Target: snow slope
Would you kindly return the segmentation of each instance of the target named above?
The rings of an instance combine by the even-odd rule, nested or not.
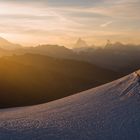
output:
[[[139,140],[140,138],[140,79],[138,74],[134,73],[108,84],[86,91],[82,92],[78,94],[45,104],[35,106],[18,108],[0,110],[0,140]]]

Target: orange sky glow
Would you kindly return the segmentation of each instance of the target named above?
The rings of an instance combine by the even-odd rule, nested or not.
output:
[[[139,17],[140,9],[140,0],[112,0],[108,1],[104,0],[58,0],[39,0],[41,1],[33,0],[13,0],[15,1],[7,0],[0,0],[0,36],[1,36],[13,42],[22,44],[23,45],[34,45],[46,43],[49,44],[58,44],[67,46],[71,46],[79,37],[85,39],[89,44],[93,44],[100,45],[105,44],[107,39],[109,39],[113,42],[118,41],[125,43],[133,43],[140,44],[140,15]]]

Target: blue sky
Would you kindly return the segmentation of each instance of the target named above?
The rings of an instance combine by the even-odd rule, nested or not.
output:
[[[14,42],[19,43],[26,45],[33,45],[45,43],[67,45],[65,46],[70,46],[80,37],[86,40],[90,44],[96,44],[100,45],[105,43],[108,38],[113,42],[120,41],[126,43],[140,43],[140,1],[138,0],[38,0],[0,0],[0,35]]]

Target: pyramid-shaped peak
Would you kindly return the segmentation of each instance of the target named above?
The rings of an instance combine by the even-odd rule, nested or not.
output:
[[[86,41],[81,38],[79,38],[76,43],[75,45],[75,49],[76,48],[88,47],[88,45]]]

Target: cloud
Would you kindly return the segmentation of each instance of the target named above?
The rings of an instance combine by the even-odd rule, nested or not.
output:
[[[108,21],[110,22],[107,22],[103,24],[99,25],[102,27],[106,27],[113,23],[113,21]]]
[[[7,2],[12,3],[23,4],[33,4],[33,5],[37,3],[40,3],[38,4],[46,6],[49,5],[47,6],[60,7],[65,7],[69,6],[72,7],[70,6],[79,7],[88,7],[95,6],[104,2],[106,0],[38,0],[40,1],[36,0],[12,0],[13,1],[11,2],[11,0],[5,0],[1,0],[1,2]]]
[[[30,35],[33,38],[39,36],[45,40],[48,36],[60,38],[60,39],[67,36],[72,38],[80,36],[84,36],[85,37],[90,35],[94,38],[97,38],[97,36],[102,36],[104,33],[104,37],[109,34],[114,35],[119,33],[120,38],[129,34],[133,39],[134,32],[137,32],[140,28],[140,15],[139,17],[140,9],[140,0],[0,0],[0,33],[11,34],[10,36],[17,34],[26,36]],[[130,33],[133,32],[133,35]],[[26,39],[21,39],[24,40]]]

